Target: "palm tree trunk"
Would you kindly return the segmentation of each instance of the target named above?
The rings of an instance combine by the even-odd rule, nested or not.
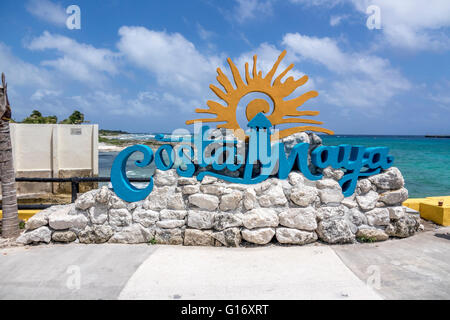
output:
[[[11,238],[17,236],[20,232],[19,227],[18,212],[16,190],[15,174],[11,141],[9,121],[0,120],[0,170],[2,193],[2,237],[7,238]]]

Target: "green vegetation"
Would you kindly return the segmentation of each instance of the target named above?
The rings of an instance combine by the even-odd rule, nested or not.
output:
[[[37,110],[33,110],[31,114],[26,118],[22,121],[22,123],[33,124],[56,124],[57,122],[57,117],[53,115],[54,116],[49,116],[45,117]]]
[[[360,242],[367,243],[371,243],[376,242],[376,238],[366,237],[359,237],[356,239]]]
[[[118,130],[114,130],[100,129],[99,131],[99,135],[118,136],[117,135],[125,134],[127,134],[129,133],[124,131]]]
[[[153,238],[149,240],[149,244],[154,245],[158,242],[155,240],[157,239]]]
[[[84,122],[84,114],[79,111],[75,110],[68,118],[60,122],[62,124],[80,124]]]
[[[130,143],[130,142],[126,140],[112,139],[104,137],[100,135],[99,136],[99,142],[108,144],[118,146],[122,146],[129,145]]]
[[[54,124],[58,123],[58,119],[55,115],[47,116],[43,116],[42,113],[37,110],[33,110],[31,114],[28,117],[21,121],[21,123],[34,124]],[[75,110],[68,118],[61,121],[60,124],[80,124],[84,122],[84,114],[79,111]]]

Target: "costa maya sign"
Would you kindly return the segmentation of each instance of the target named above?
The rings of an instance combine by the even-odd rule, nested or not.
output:
[[[306,75],[297,80],[292,77],[282,80],[295,65],[290,65],[274,79],[277,69],[287,52],[283,51],[269,72],[264,76],[257,68],[257,56],[253,56],[253,66],[250,73],[248,63],[245,64],[245,80],[231,59],[227,59],[233,78],[234,85],[219,67],[217,79],[223,89],[211,84],[210,88],[224,104],[213,101],[207,101],[208,109],[196,109],[196,113],[217,115],[215,118],[205,118],[185,121],[188,125],[195,124],[194,134],[177,138],[158,135],[156,139],[165,143],[154,152],[149,146],[139,144],[127,148],[118,154],[114,161],[111,171],[111,180],[115,193],[125,201],[132,202],[145,199],[153,190],[153,177],[149,177],[149,184],[144,188],[138,188],[129,182],[126,172],[127,160],[135,153],[142,153],[142,159],[134,163],[139,167],[144,167],[154,163],[157,169],[165,171],[175,168],[179,176],[186,177],[196,177],[200,182],[206,176],[213,176],[232,183],[257,184],[272,176],[276,176],[280,179],[286,179],[291,171],[298,170],[309,180],[321,180],[322,174],[312,171],[308,165],[309,143],[297,143],[287,155],[282,139],[299,132],[310,131],[333,135],[333,131],[320,127],[322,122],[301,117],[319,115],[318,111],[297,110],[308,100],[318,96],[317,91],[310,91],[289,100],[286,99],[298,88],[306,83],[308,79]],[[311,152],[311,162],[315,167],[322,168],[331,167],[335,169],[342,169],[345,173],[339,182],[345,197],[353,194],[359,177],[377,174],[393,165],[393,159],[387,147],[376,147],[366,148],[362,146],[340,145],[338,146],[319,146]],[[273,106],[270,114],[271,106],[269,102],[263,99],[253,99],[246,105],[245,114],[248,123],[245,129],[238,124],[238,105],[243,97],[256,92],[268,96]],[[219,122],[217,129],[227,129],[227,134],[219,140],[210,137],[212,129],[202,123]],[[274,127],[283,124],[299,125],[280,130]]]

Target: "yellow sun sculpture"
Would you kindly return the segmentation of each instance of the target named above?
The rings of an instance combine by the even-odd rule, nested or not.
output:
[[[207,101],[208,109],[196,109],[196,113],[202,113],[215,114],[217,118],[207,118],[185,121],[188,125],[197,122],[225,122],[216,126],[222,128],[234,130],[235,136],[242,140],[247,139],[243,129],[239,126],[236,113],[239,101],[249,93],[258,92],[268,95],[271,99],[273,103],[273,112],[266,118],[274,125],[289,124],[296,123],[321,125],[323,122],[314,120],[297,118],[303,116],[315,116],[319,114],[319,111],[298,111],[297,108],[302,105],[308,100],[319,95],[317,91],[310,91],[290,100],[283,100],[298,88],[306,83],[308,79],[306,75],[297,80],[292,77],[288,77],[283,83],[281,79],[295,66],[292,64],[276,77],[272,84],[273,78],[280,63],[287,53],[284,50],[280,55],[272,68],[264,78],[261,71],[256,71],[257,56],[253,56],[253,65],[252,76],[250,76],[248,63],[245,64],[245,78],[246,82],[244,82],[236,66],[230,58],[227,59],[229,65],[233,76],[236,87],[235,89],[230,81],[220,68],[217,69],[217,80],[224,88],[225,92],[214,85],[210,85],[211,90],[222,100],[226,102],[226,106],[211,100]],[[306,131],[320,132],[330,134],[335,134],[330,130],[316,126],[304,125],[281,130],[271,136],[272,140],[281,139],[295,133]],[[267,113],[270,111],[270,105],[265,99],[254,99],[247,104],[246,109],[246,117],[249,121],[260,112]]]

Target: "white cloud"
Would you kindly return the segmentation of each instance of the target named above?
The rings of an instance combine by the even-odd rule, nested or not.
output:
[[[52,67],[74,79],[84,82],[88,82],[92,84],[99,84],[105,80],[105,75],[114,75],[118,73],[118,63],[119,55],[107,49],[99,49],[87,44],[80,43],[68,37],[52,34],[46,31],[41,36],[34,39],[29,43],[27,47],[32,50],[56,50],[61,57],[54,60],[46,60],[41,62],[42,65]]]
[[[240,76],[244,77],[245,63],[249,63],[249,70],[251,70],[253,66],[253,55],[257,54],[257,70],[262,70],[263,75],[268,73],[271,69],[282,51],[278,49],[273,45],[266,43],[262,43],[259,47],[252,51],[241,54],[235,62],[242,75]],[[297,58],[288,52],[286,56],[280,64],[273,78],[274,79],[290,65]],[[292,76],[296,79],[302,78],[305,74],[299,71],[294,67],[282,78],[285,79]],[[314,81],[310,78],[306,84],[300,88],[300,91],[311,90],[314,86]],[[298,92],[294,92],[293,94],[298,94]],[[229,74],[229,70],[227,70],[227,74]]]
[[[389,42],[392,46],[418,50],[446,50],[450,49],[450,39],[448,36],[448,29],[450,26],[450,1],[446,0],[399,0],[395,1],[389,0],[350,0],[359,11],[365,13],[366,9],[369,5],[376,5],[380,7],[381,11],[381,22],[383,32]]]
[[[214,32],[207,30],[199,23],[197,23],[197,31],[201,39],[206,41],[213,37],[215,34]]]
[[[68,17],[66,13],[64,8],[60,5],[48,0],[29,0],[26,4],[26,10],[33,15],[42,20],[46,21],[55,25],[64,26],[67,18]]]
[[[237,4],[232,13],[232,18],[236,20],[240,23],[244,23],[257,18],[262,18],[260,17],[271,15],[273,11],[273,4],[274,0],[236,0]]]
[[[48,98],[49,97],[57,97],[61,95],[61,91],[55,90],[41,89],[37,89],[33,94],[30,99],[32,101],[41,101]]]
[[[325,8],[330,8],[340,4],[351,4],[363,17],[369,17],[366,13],[367,8],[371,5],[375,5],[380,7],[382,32],[386,40],[391,46],[405,49],[416,50],[450,50],[450,44],[449,32],[450,24],[450,0],[338,0],[290,0],[291,3],[313,6],[321,6]],[[335,17],[331,17],[330,22],[332,26],[336,23],[341,22]],[[361,26],[365,28],[365,20],[361,20]]]
[[[15,86],[36,87],[49,87],[52,81],[51,77],[47,71],[24,61],[14,56],[9,47],[0,42],[0,70],[5,73],[7,81],[10,85],[9,88],[13,90]]]
[[[399,71],[393,68],[388,60],[380,57],[359,52],[348,53],[341,50],[335,40],[328,38],[323,38],[309,37],[296,33],[285,35],[282,43],[300,60],[304,60],[317,63],[327,68],[334,76],[330,77],[331,81],[329,88],[325,88],[325,95],[330,103],[344,107],[353,107],[369,109],[376,113],[376,108],[383,108],[392,97],[411,88],[411,85],[407,79],[403,77]]]
[[[330,17],[330,25],[333,26],[338,26],[341,22],[349,17],[349,15],[335,15]]]
[[[193,43],[184,38],[180,33],[170,33],[155,31],[142,27],[125,27],[119,29],[120,39],[118,43],[118,47],[122,54],[132,63],[137,66],[145,69],[155,75],[157,80],[160,85],[169,88],[175,89],[183,95],[202,97],[208,87],[208,82],[215,78],[215,71],[217,67],[221,65],[223,58],[213,55],[209,56],[201,54],[196,48]]]

